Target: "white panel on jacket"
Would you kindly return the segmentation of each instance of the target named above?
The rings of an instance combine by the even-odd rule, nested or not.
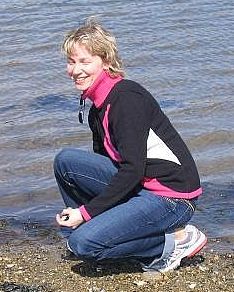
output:
[[[181,165],[180,161],[178,159],[174,154],[168,147],[155,133],[152,129],[150,129],[149,134],[147,141],[147,158],[154,158],[166,160],[171,161],[177,164]]]

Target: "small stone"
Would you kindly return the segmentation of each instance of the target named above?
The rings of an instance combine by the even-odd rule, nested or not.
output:
[[[108,279],[113,280],[114,279],[114,275],[108,275],[107,277]]]
[[[194,289],[195,288],[197,284],[195,283],[191,283],[189,286],[190,289]]]
[[[153,271],[151,272],[144,272],[142,275],[143,278],[148,281],[158,281],[164,279],[164,274],[157,271]]]
[[[202,266],[199,266],[199,269],[204,272],[208,269],[207,268]]]
[[[141,281],[135,281],[133,282],[136,286],[140,287],[138,286],[143,286],[147,284],[147,282],[143,281],[139,280]]]
[[[8,264],[7,263],[6,268],[11,268],[15,266],[15,264]]]

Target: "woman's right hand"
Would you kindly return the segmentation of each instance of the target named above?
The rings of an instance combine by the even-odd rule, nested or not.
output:
[[[75,229],[76,228],[84,222],[84,220],[79,209],[77,208],[73,208],[69,207],[65,209],[63,209],[63,211],[61,213],[56,215],[56,219],[57,223],[61,226],[68,227]]]

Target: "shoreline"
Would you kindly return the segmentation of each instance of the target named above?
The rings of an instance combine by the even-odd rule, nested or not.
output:
[[[0,292],[10,291],[35,292],[52,292],[56,291],[63,292],[81,291],[94,292],[136,292],[144,291],[149,292],[160,291],[202,291],[206,292],[209,291],[216,292],[233,291],[234,277],[233,273],[234,265],[234,255],[232,251],[223,253],[212,252],[208,245],[200,253],[190,260],[183,260],[182,265],[179,269],[163,274],[159,273],[151,274],[142,273],[139,265],[125,262],[115,262],[101,265],[86,263],[66,255],[66,250],[63,242],[44,245],[30,241],[20,246],[15,246],[13,242],[0,245]]]

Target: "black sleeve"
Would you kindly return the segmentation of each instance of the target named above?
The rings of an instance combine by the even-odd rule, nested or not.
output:
[[[117,149],[122,159],[117,174],[112,179],[110,183],[101,194],[90,201],[85,207],[85,208],[91,217],[97,215],[119,203],[123,199],[128,197],[129,193],[140,183],[144,176],[147,151],[147,141],[152,113],[152,107],[148,101],[147,103],[147,97],[137,92],[131,92],[122,91],[116,102],[112,106],[109,113],[109,130],[113,135]]]

